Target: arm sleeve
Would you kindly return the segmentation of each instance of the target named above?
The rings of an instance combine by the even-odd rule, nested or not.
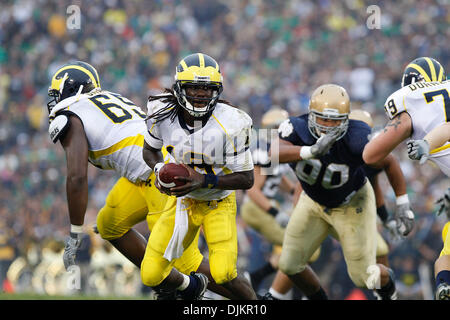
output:
[[[250,149],[251,127],[252,126],[243,128],[233,139],[233,143],[226,143],[225,150],[227,158],[226,163],[226,167],[230,169],[234,172],[247,171],[252,170],[254,167],[252,156]]]

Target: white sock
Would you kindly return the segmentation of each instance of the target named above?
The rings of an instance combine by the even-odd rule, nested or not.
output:
[[[269,289],[269,293],[271,293],[274,298],[281,300],[291,300],[292,298],[292,289],[290,289],[287,293],[283,294],[278,292],[274,289],[272,287]]]
[[[176,289],[182,291],[186,289],[188,286],[190,282],[190,280],[189,276],[182,274],[183,278],[183,280],[182,284]]]

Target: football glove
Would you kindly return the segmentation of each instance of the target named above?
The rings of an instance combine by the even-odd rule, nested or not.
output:
[[[300,155],[302,159],[318,158],[326,154],[330,149],[339,136],[341,131],[336,129],[322,136],[317,140],[315,144],[309,147],[307,146],[303,146],[300,151]]]
[[[450,218],[450,189],[449,187],[445,193],[444,193],[443,197],[439,198],[436,202],[436,203],[439,207],[437,213],[437,215],[439,215],[445,212],[449,220]]]
[[[81,244],[81,240],[82,234],[80,233],[75,233],[71,232],[69,237],[67,237],[65,243],[65,247],[63,255],[63,260],[66,270],[69,270],[70,265],[71,266],[76,265],[75,260],[77,251],[79,248]]]
[[[396,222],[396,226],[397,230],[401,236],[407,236],[412,230],[414,226],[415,222],[414,217],[415,219],[414,214],[410,207],[409,203],[397,204],[396,209],[394,214],[394,218]]]
[[[407,147],[408,155],[411,160],[419,160],[419,164],[424,164],[427,160],[430,154],[429,145],[427,141],[425,140],[409,140],[407,143]]]
[[[396,220],[392,219],[389,220],[385,222],[387,223],[383,223],[383,225],[389,232],[389,236],[392,241],[397,242],[401,240],[402,238],[397,228],[397,224]]]

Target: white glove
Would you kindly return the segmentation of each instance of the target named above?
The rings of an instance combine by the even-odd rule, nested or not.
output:
[[[425,140],[409,140],[407,143],[408,155],[411,160],[419,160],[419,164],[424,164],[427,160],[430,154],[429,145],[427,141]]]
[[[81,238],[82,234],[80,233],[73,233],[71,232],[69,237],[67,237],[65,243],[65,247],[63,255],[63,260],[66,270],[68,270],[70,266],[76,265],[75,260],[77,251],[81,244]]]
[[[397,228],[397,224],[396,220],[392,219],[391,219],[387,221],[383,224],[385,228],[389,231],[389,235],[392,241],[397,242],[402,239],[402,237],[399,233]]]
[[[439,198],[436,202],[439,206],[439,208],[437,212],[437,215],[439,215],[443,213],[446,213],[448,218],[450,219],[450,189],[449,187],[445,193],[444,193],[443,197]]]
[[[302,159],[318,158],[326,154],[330,149],[339,136],[340,130],[334,130],[321,136],[314,145],[310,146],[305,146],[301,147],[300,151],[300,155]]]
[[[413,228],[415,223],[415,219],[414,214],[410,207],[408,196],[406,194],[397,198],[397,204],[396,209],[394,214],[394,218],[396,222],[396,226],[399,234],[403,236],[407,236],[411,232]]]

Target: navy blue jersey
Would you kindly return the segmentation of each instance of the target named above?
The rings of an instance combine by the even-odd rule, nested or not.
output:
[[[348,130],[344,137],[335,142],[327,154],[317,159],[311,159],[290,163],[304,190],[308,196],[320,204],[329,208],[334,208],[346,202],[358,190],[362,187],[366,180],[366,176],[363,168],[364,162],[362,158],[362,153],[365,146],[368,142],[368,137],[371,132],[370,128],[365,122],[354,120],[350,120]],[[300,146],[310,146],[315,144],[316,140],[309,131],[308,126],[308,114],[297,117],[290,117],[289,122],[281,123],[279,131],[280,138]]]
[[[367,165],[365,165],[364,164],[363,169],[367,177],[371,180],[382,171],[383,171],[383,169],[379,169],[371,167]]]

